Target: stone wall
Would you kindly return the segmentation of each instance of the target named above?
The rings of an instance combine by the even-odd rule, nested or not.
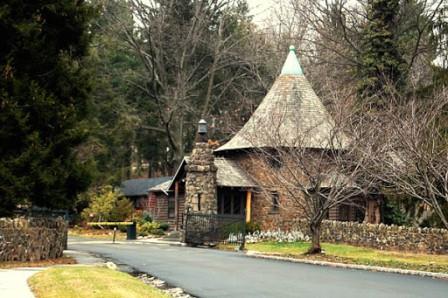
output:
[[[46,218],[25,218],[21,217],[12,219],[8,218],[0,218],[0,262],[7,261],[35,261],[61,257],[66,244],[68,223],[61,218],[54,219]]]
[[[437,254],[448,254],[448,230],[444,229],[406,227],[401,226],[378,224],[371,224],[351,222],[329,221],[324,221],[322,225],[321,238],[321,242],[344,243],[360,246],[370,247],[383,250],[396,250],[412,252],[419,252]],[[291,224],[291,230],[300,232],[310,237],[309,229],[306,220],[297,220]]]
[[[217,213],[217,184],[216,179],[217,169],[214,163],[214,159],[213,150],[207,142],[200,142],[196,143],[189,160],[186,170],[185,195],[185,204],[186,208],[191,208],[192,211],[196,211],[204,213]]]

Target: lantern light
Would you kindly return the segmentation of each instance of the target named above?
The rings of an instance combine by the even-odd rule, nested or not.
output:
[[[198,134],[203,135],[207,134],[207,122],[203,119],[201,119],[198,123]]]

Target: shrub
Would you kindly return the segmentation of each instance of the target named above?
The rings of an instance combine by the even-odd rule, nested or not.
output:
[[[122,221],[129,220],[133,212],[133,204],[129,199],[122,197],[122,194],[109,185],[106,185],[96,190],[92,190],[87,194],[89,202],[88,207],[83,210],[81,215],[83,220],[93,222]]]
[[[140,236],[146,236],[150,234],[153,235],[163,235],[164,233],[162,229],[160,228],[160,224],[156,222],[147,222],[143,223],[139,223],[137,226],[137,229]]]
[[[144,223],[150,222],[149,223],[153,222],[152,218],[150,213],[146,211],[143,211],[143,212],[138,220],[138,221],[143,224]]]
[[[123,221],[127,220],[131,217],[134,207],[133,209],[133,204],[129,199],[125,198],[122,198],[117,200],[113,209],[111,210],[109,220],[112,221]]]
[[[167,223],[161,223],[160,225],[160,229],[164,231],[167,231],[169,228],[169,224]]]
[[[114,189],[111,185],[101,187],[100,190],[90,191],[88,195],[89,199],[89,204],[88,208],[84,209],[82,213],[82,218],[87,221],[108,221],[111,213],[115,206],[118,198],[120,194],[116,191]]]

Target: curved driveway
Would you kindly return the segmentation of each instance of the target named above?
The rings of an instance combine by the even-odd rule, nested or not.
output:
[[[114,260],[118,263],[126,264],[138,270],[153,275],[198,297],[333,297],[364,297],[432,297],[448,297],[448,281],[389,273],[374,272],[336,268],[271,260],[250,258],[240,253],[197,248],[179,247],[156,244],[100,244],[93,242],[78,242],[72,240],[69,244],[69,249],[92,252]]]

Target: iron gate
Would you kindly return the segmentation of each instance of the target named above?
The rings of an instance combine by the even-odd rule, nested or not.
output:
[[[246,226],[245,217],[241,215],[211,214],[207,214],[192,212],[187,212],[185,218],[185,243],[192,245],[214,245],[221,243],[239,245],[239,249],[243,249],[245,244]]]

